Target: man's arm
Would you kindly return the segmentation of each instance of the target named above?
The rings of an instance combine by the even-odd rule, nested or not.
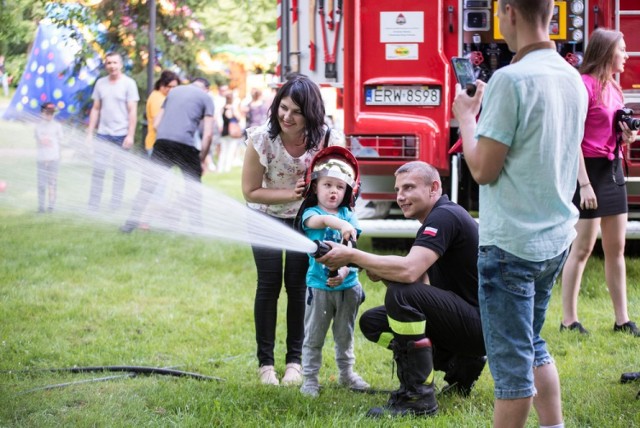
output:
[[[431,249],[414,245],[406,256],[384,255],[377,255],[369,253],[343,245],[330,242],[326,243],[333,248],[324,256],[316,260],[333,270],[351,263],[355,264],[383,280],[402,283],[412,283],[422,279],[425,273],[438,259],[439,255]]]
[[[124,140],[123,144],[123,148],[128,149],[133,146],[137,121],[137,101],[127,101],[128,117],[128,127],[127,134]]]
[[[209,152],[213,136],[213,127],[214,121],[213,116],[205,116],[203,119],[203,127],[202,144],[202,148],[200,154],[201,161],[204,162],[206,159]]]
[[[97,125],[100,116],[101,102],[99,99],[95,99],[92,106],[89,117],[89,121],[87,129],[87,133],[89,137],[92,137]]]
[[[481,185],[491,183],[497,179],[503,167],[509,148],[508,146],[490,138],[482,137],[475,140],[476,118],[479,113],[486,84],[478,79],[476,85],[477,89],[475,94],[472,98],[464,91],[462,91],[459,84],[455,85],[457,94],[452,107],[453,112],[459,123],[459,128],[462,141],[465,160],[475,181]]]
[[[498,177],[503,168],[509,147],[495,140],[481,136],[477,141],[473,137],[465,139],[463,136],[463,151],[465,160],[474,179],[479,185],[489,184],[495,181]]]

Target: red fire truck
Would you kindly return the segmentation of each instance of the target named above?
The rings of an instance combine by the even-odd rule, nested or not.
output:
[[[412,236],[417,228],[415,223],[390,219],[402,217],[395,206],[393,171],[409,160],[423,160],[437,167],[443,177],[445,192],[470,211],[477,210],[477,188],[460,154],[450,154],[449,150],[458,138],[457,123],[452,116],[451,105],[454,96],[455,78],[450,65],[451,56],[469,57],[479,80],[488,81],[496,70],[508,64],[512,57],[500,32],[496,15],[497,1],[489,0],[328,0],[279,0],[279,72],[282,79],[291,71],[306,74],[327,90],[335,92],[336,105],[326,106],[345,133],[348,145],[359,160],[362,180],[361,204],[358,211],[365,231],[372,236]],[[624,91],[626,105],[640,114],[640,0],[557,0],[549,30],[550,38],[556,42],[558,51],[571,65],[579,66],[591,32],[598,27],[614,28],[623,32],[630,57],[619,80]],[[630,210],[640,212],[640,139],[625,153],[629,169],[628,187]],[[367,222],[366,217],[386,220],[382,222]]]

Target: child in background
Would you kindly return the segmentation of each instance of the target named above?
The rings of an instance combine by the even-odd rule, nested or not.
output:
[[[38,212],[41,213],[45,212],[45,195],[48,190],[48,202],[47,211],[50,212],[54,210],[56,199],[58,170],[60,158],[60,143],[63,134],[62,127],[59,123],[53,120],[55,112],[55,106],[53,102],[48,102],[41,105],[41,114],[42,120],[36,125],[35,132],[35,136],[37,144],[37,180],[38,202]]]
[[[354,327],[358,309],[364,298],[363,290],[358,280],[357,269],[344,266],[336,272],[330,272],[310,255],[310,264],[306,278],[307,286],[304,330],[305,334],[302,352],[302,372],[304,379],[301,389],[302,394],[317,398],[319,391],[318,375],[322,362],[322,349],[331,321],[335,348],[335,357],[339,372],[339,384],[355,390],[366,390],[370,385],[352,370],[355,362],[354,349]],[[356,198],[359,185],[357,161],[347,149],[337,146],[331,146],[320,151],[311,163],[307,196],[300,210],[302,228],[308,238],[314,240],[340,242],[345,241],[355,241],[360,232],[356,215],[350,210]]]

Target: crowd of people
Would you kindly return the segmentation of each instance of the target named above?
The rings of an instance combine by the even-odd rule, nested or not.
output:
[[[328,125],[319,86],[303,75],[292,75],[267,102],[259,89],[252,90],[250,101],[242,105],[228,88],[221,88],[217,98],[210,95],[208,80],[199,77],[182,86],[176,74],[163,71],[147,103],[148,132],[145,147],[153,163],[180,168],[187,179],[199,183],[206,168],[226,172],[242,157],[241,190],[248,207],[326,243],[327,251],[319,255],[251,246],[256,270],[254,314],[258,382],[267,385],[297,385],[306,396],[317,397],[321,391],[319,374],[327,331],[332,325],[339,385],[361,392],[371,387],[355,370],[354,339],[358,310],[365,297],[358,271],[363,270],[372,283],[382,282],[386,288],[384,301],[360,315],[359,327],[366,339],[391,351],[396,364],[399,386],[384,405],[369,410],[370,417],[389,415],[432,415],[439,411],[433,371],[443,371],[446,385],[440,392],[468,396],[488,363],[494,382],[494,427],[524,426],[533,406],[542,428],[563,427],[560,381],[554,360],[541,334],[554,285],[561,274],[563,313],[560,329],[588,334],[577,316],[578,293],[585,265],[601,229],[605,261],[605,275],[614,308],[614,331],[640,336],[627,310],[624,250],[627,203],[621,163],[621,145],[635,141],[636,135],[624,122],[616,122],[616,111],[623,107],[621,90],[612,76],[623,71],[627,56],[623,34],[602,28],[593,33],[579,72],[559,56],[547,33],[554,3],[529,0],[498,0],[497,16],[504,39],[515,54],[512,64],[495,72],[488,84],[478,80],[474,96],[458,89],[452,110],[459,123],[465,160],[480,189],[480,222],[446,196],[438,169],[422,161],[407,162],[395,171],[396,200],[405,217],[422,223],[407,255],[378,255],[355,248],[361,231],[353,207],[360,185],[357,159],[347,150],[344,134]],[[122,56],[110,53],[105,58],[106,75],[96,83],[87,135],[126,150],[131,149],[135,133],[138,93],[134,82],[122,73]],[[42,105],[43,122],[37,126],[39,210],[54,209],[59,129],[52,124],[53,104]],[[90,208],[99,209],[104,171],[110,164],[115,170],[111,209],[121,204],[125,167],[97,150],[92,177]],[[278,303],[283,284],[287,296],[284,371],[280,377],[275,351]],[[122,232],[134,231],[157,182],[145,179]],[[43,194],[49,189],[48,206]],[[213,165],[210,151],[219,161]]]

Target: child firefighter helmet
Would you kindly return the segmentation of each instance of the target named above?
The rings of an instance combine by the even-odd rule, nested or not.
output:
[[[294,222],[294,228],[302,232],[302,216],[306,208],[317,205],[317,196],[312,190],[312,183],[320,177],[327,176],[338,178],[342,180],[347,184],[347,188],[344,198],[340,205],[353,209],[356,200],[359,194],[360,182],[358,163],[355,157],[350,151],[343,147],[337,146],[330,146],[323,149],[316,154],[312,160],[305,174],[305,190],[303,196],[303,201]]]
[[[360,182],[358,163],[354,155],[346,148],[339,146],[330,146],[323,149],[316,154],[312,160],[305,177],[306,188],[303,196],[306,199],[313,195],[311,191],[313,182],[321,177],[332,177],[337,178],[345,182],[348,187],[343,200],[340,205],[353,208],[356,200],[359,194]]]

